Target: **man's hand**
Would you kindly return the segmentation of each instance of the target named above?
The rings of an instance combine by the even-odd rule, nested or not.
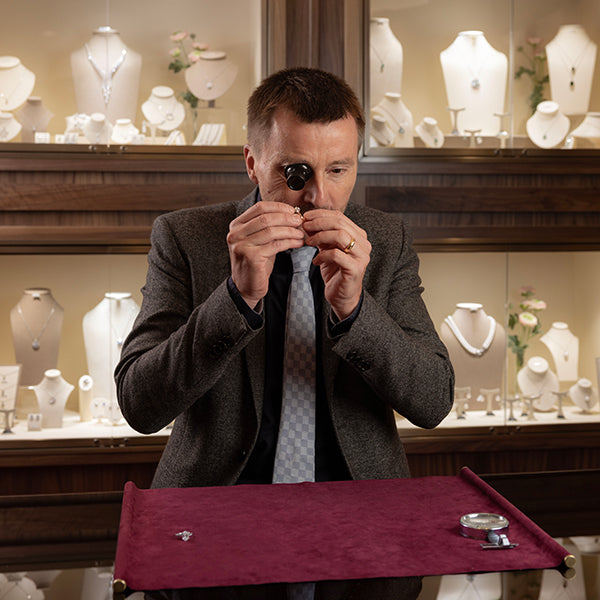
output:
[[[266,294],[276,254],[282,251],[303,246],[305,234],[301,227],[303,218],[293,210],[294,208],[284,203],[271,201],[262,201],[257,203],[231,222],[227,239],[232,269],[232,279],[242,297],[251,308],[255,307]]]
[[[308,210],[304,215],[303,229],[306,234],[305,244],[318,247],[319,251],[314,261],[320,268],[325,287],[325,297],[337,317],[342,320],[349,316],[357,307],[361,297],[364,273],[370,260],[371,245],[364,230],[359,227],[340,211],[321,209]]]

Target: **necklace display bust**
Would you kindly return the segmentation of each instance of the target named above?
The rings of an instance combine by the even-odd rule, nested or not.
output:
[[[21,63],[19,58],[12,56],[0,56],[0,111],[5,112],[13,111],[22,105],[30,95],[33,90],[35,83],[35,75]]]
[[[568,324],[563,322],[554,322],[551,327],[539,340],[549,349],[552,356],[558,377],[560,381],[575,381],[578,377],[579,347],[579,340],[569,329]]]
[[[26,143],[31,143],[35,141],[35,134],[46,132],[49,122],[54,117],[53,113],[44,106],[40,97],[36,96],[30,96],[24,105],[17,113],[17,117],[22,126],[21,137],[22,141]]]
[[[569,118],[562,113],[557,103],[553,101],[543,101],[538,104],[534,113],[526,122],[526,130],[529,137],[534,144],[542,148],[550,148],[557,147],[565,138],[569,130],[570,124]]]
[[[504,362],[504,351],[506,335],[503,327],[492,317],[485,312],[482,304],[473,302],[464,302],[457,304],[454,312],[445,319],[440,328],[440,335],[448,350],[455,372],[457,387],[464,387],[469,386],[474,394],[478,397],[483,389],[492,389],[501,388]]]
[[[588,111],[594,72],[597,50],[597,45],[592,41],[582,25],[576,24],[568,24],[560,27],[556,35],[546,46],[546,51],[551,98],[558,104],[566,115],[583,115]]]
[[[461,31],[451,45],[440,53],[440,57],[447,97],[448,105],[454,109],[465,108],[461,113],[462,129],[472,131],[481,130],[481,135],[496,135],[498,131],[498,121],[495,115],[504,113],[508,66],[508,61],[506,56],[492,47],[486,39],[483,31]]]
[[[372,116],[373,136],[380,145],[390,145],[396,147],[414,147],[413,130],[413,118],[411,113],[403,102],[399,93],[387,92],[382,99],[371,111]],[[391,141],[387,144],[383,143],[390,137]]]
[[[543,357],[535,356],[528,360],[526,365],[518,372],[517,377],[518,386],[524,396],[533,399],[533,404],[534,408],[540,411],[551,411],[558,397],[552,392],[559,392],[559,382],[557,376],[549,368],[548,362]]]
[[[592,382],[588,379],[582,378],[569,389],[569,395],[574,404],[580,408],[583,413],[588,414],[594,412],[594,408],[598,402],[598,395],[592,386]]]
[[[176,98],[173,89],[167,86],[157,86],[152,89],[151,95],[142,105],[142,112],[149,124],[154,126],[163,131],[171,131],[180,126],[185,117],[185,108]]]
[[[370,98],[372,106],[378,104],[387,92],[401,93],[402,89],[403,61],[403,50],[401,42],[395,36],[390,26],[389,18],[383,17],[370,18]]]
[[[87,114],[100,113],[105,114],[109,122],[113,123],[119,118],[135,119],[138,99],[138,91],[142,60],[140,55],[128,48],[122,40],[118,31],[109,27],[101,27],[94,31],[92,36],[84,46],[71,54],[71,66],[78,112]]]
[[[415,130],[418,136],[427,148],[441,148],[444,143],[444,136],[438,124],[436,119],[430,117],[426,117],[416,126]]]
[[[7,142],[15,138],[20,133],[22,128],[21,125],[14,117],[11,113],[0,112],[0,142]]]
[[[16,361],[22,365],[22,372],[21,385],[30,386],[39,383],[46,369],[56,368],[63,320],[63,308],[56,302],[49,288],[29,288],[23,291],[22,297],[11,311],[10,318]]]
[[[185,71],[185,81],[190,91],[199,99],[209,101],[213,101],[221,96],[233,85],[238,73],[238,67],[228,58],[226,53],[222,51],[205,51],[200,54],[200,59]]]
[[[41,382],[33,388],[38,401],[40,412],[42,416],[42,428],[55,428],[62,427],[65,406],[69,396],[74,388],[74,386],[63,379],[61,372],[57,369],[50,369],[45,371],[44,376]]]
[[[571,132],[571,135],[574,139],[575,147],[585,147],[600,148],[600,112],[588,112],[582,122]]]
[[[114,127],[112,129],[110,138],[112,142],[120,144],[126,144],[131,143],[137,138],[139,131],[128,118],[121,118],[116,120]]]

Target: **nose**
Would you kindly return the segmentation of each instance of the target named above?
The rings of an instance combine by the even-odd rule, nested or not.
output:
[[[311,205],[315,208],[329,208],[330,203],[328,195],[327,184],[324,177],[315,171],[310,180],[306,182],[303,192],[304,192],[303,201]]]

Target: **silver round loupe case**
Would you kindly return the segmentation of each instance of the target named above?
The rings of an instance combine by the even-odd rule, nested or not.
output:
[[[488,535],[492,532],[499,535],[508,533],[509,522],[507,518],[501,515],[492,513],[471,513],[463,515],[460,519],[460,531],[463,536],[478,539],[484,540],[488,539]]]

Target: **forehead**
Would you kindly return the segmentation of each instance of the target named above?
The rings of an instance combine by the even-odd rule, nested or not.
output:
[[[327,123],[317,122],[307,123],[301,120],[288,109],[277,109],[273,116],[270,130],[264,141],[264,145],[268,151],[276,153],[306,154],[319,153],[351,155],[356,155],[358,151],[358,132],[355,120],[349,115],[342,119]]]

